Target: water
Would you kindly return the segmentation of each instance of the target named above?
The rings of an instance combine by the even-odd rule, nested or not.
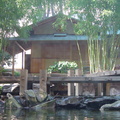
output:
[[[66,109],[54,109],[42,110],[35,112],[37,111],[29,110],[21,110],[17,109],[19,110],[5,110],[0,112],[0,120],[120,120],[120,111],[106,111],[102,113],[99,111],[82,110],[74,109],[70,110]]]

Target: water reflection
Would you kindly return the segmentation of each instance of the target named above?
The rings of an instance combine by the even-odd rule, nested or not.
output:
[[[53,109],[41,110],[38,112],[31,110],[22,110],[16,109],[18,110],[5,110],[0,113],[0,120],[120,120],[120,112],[118,111],[106,111],[102,113],[99,111],[91,111],[83,110],[71,109],[73,110],[65,109]]]

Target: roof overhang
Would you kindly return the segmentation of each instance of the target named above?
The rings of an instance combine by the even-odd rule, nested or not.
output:
[[[61,34],[54,34],[50,35],[33,35],[27,38],[23,38],[15,37],[9,38],[10,41],[68,41],[83,40],[88,40],[88,36],[82,35],[75,35]],[[97,38],[100,40],[100,37]]]

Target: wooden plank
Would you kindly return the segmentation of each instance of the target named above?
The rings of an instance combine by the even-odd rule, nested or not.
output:
[[[101,72],[90,74],[86,74],[85,77],[91,77],[104,76],[116,75],[120,75],[120,70],[115,70],[113,71],[107,71]]]
[[[114,76],[100,77],[85,77],[79,76],[81,77],[47,77],[48,81],[53,82],[72,82],[77,83],[75,82],[80,83],[81,82],[82,83],[89,82],[93,83],[91,82],[110,82],[108,83],[115,82],[120,82],[120,76]],[[0,76],[0,83],[7,83],[5,82],[12,83],[16,83],[20,82],[20,77],[16,76]],[[39,81],[39,77],[28,77],[28,80],[31,81]]]
[[[41,69],[45,69],[45,59],[31,59],[31,73],[39,73],[40,68]]]
[[[119,74],[120,76],[120,70],[116,70],[117,76]]]
[[[20,81],[20,77],[14,76],[0,76],[0,83],[19,83]]]
[[[78,83],[82,82],[80,83],[91,82],[89,83],[96,82],[110,82],[108,83],[115,82],[120,82],[120,76],[114,76],[100,77],[84,77],[80,76],[82,77],[48,77],[48,81],[53,82],[69,82],[74,83]]]

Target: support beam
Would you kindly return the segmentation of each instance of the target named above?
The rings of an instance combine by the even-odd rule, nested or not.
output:
[[[23,50],[24,52],[25,50],[16,40],[15,42],[19,48]]]
[[[75,90],[75,95],[77,96],[82,95],[82,89],[83,91],[82,83],[76,83]],[[75,76],[77,77],[82,75],[82,71],[80,69],[76,69],[75,72]]]
[[[109,96],[110,94],[110,89],[111,83],[106,83],[106,95]]]
[[[23,95],[24,95],[24,91],[27,90],[27,86],[28,76],[28,70],[24,69],[22,70],[21,70],[20,83],[20,93],[18,94]]]
[[[101,96],[102,92],[102,83],[98,83],[97,87],[99,88],[97,88],[98,90],[97,96]]]
[[[75,92],[74,83],[68,83],[68,96],[74,96],[75,94]],[[68,70],[68,76],[74,76],[74,70]]]
[[[75,93],[76,96],[82,95],[82,93],[83,89],[82,84],[78,83],[76,83],[76,84],[75,88],[76,86]]]
[[[102,94],[102,83],[96,83],[94,84],[95,92],[95,96],[101,96]]]
[[[68,83],[68,96],[74,96],[74,83]]]
[[[106,96],[106,83],[103,83],[103,96]]]
[[[12,56],[12,76],[14,76],[14,70],[15,58],[14,59],[15,55],[15,48],[13,44]]]
[[[22,69],[25,69],[25,51],[23,51],[22,54]]]
[[[71,41],[69,42],[70,48],[70,61],[72,61],[73,53],[71,52],[73,52],[72,48],[73,50],[72,46],[72,42]]]
[[[104,83],[103,86],[103,96],[107,96],[105,95],[109,96],[110,95],[110,91],[111,83]]]
[[[22,69],[25,69],[25,50],[16,40],[15,43],[22,51]]]

